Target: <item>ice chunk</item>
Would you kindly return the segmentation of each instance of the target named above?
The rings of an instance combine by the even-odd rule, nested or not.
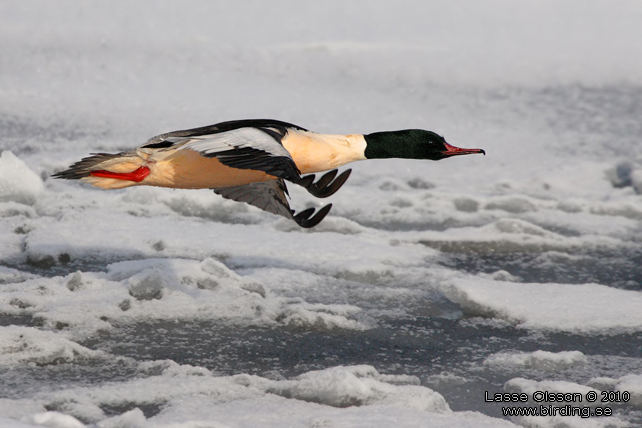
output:
[[[516,218],[502,218],[480,227],[469,227],[453,228],[441,233],[428,231],[418,234],[418,242],[441,251],[470,254],[500,254],[522,252],[541,252],[553,250],[569,251],[584,243],[583,241],[563,236],[545,229],[528,221]]]
[[[44,406],[30,397],[28,398],[16,399],[0,398],[0,427],[13,427],[13,425],[9,424],[7,419],[7,423],[3,418],[12,418],[13,422],[21,427],[24,426],[16,421],[20,419],[26,415],[30,415],[47,411]]]
[[[633,185],[632,184],[632,174],[634,170],[634,165],[629,161],[621,161],[614,167],[610,169],[606,172],[607,177],[611,182],[614,187],[619,188]]]
[[[504,282],[477,278],[455,279],[440,286],[449,299],[460,304],[475,314],[496,317],[516,323],[523,327],[578,332],[595,332],[607,330],[615,330],[638,331],[642,330],[642,294],[636,291],[617,289],[597,284],[544,284]]]
[[[491,355],[484,361],[483,365],[496,366],[510,368],[531,368],[546,371],[555,371],[564,370],[586,364],[588,360],[584,354],[578,351],[567,351],[555,353],[546,351],[539,350],[531,353],[500,353]]]
[[[39,425],[51,428],[85,428],[85,425],[72,416],[66,415],[65,414],[53,411],[49,411],[47,412],[39,413],[23,419],[24,421],[35,425]]]
[[[457,198],[453,201],[455,208],[459,211],[471,213],[477,212],[479,207],[479,202],[471,198],[461,197],[462,198]]]
[[[222,280],[227,280],[236,283],[242,283],[242,278],[237,274],[222,263],[214,259],[210,258],[206,258],[200,265],[201,269],[205,272],[209,274],[213,277]]]
[[[97,405],[86,400],[67,400],[55,401],[55,400],[47,403],[46,408],[47,410],[57,412],[74,417],[75,418],[86,423],[94,423],[102,420],[106,418],[104,411]]]
[[[626,391],[630,393],[630,399],[627,404],[630,406],[636,407],[638,409],[642,409],[642,374],[632,374],[620,378],[618,382],[615,386],[615,391],[619,391],[622,392]]]
[[[163,289],[165,286],[165,281],[163,276],[158,270],[151,270],[147,271],[144,271],[129,278],[128,282],[129,284],[129,292],[131,296],[139,300],[149,300],[162,298],[163,294]]]
[[[353,330],[368,330],[367,326],[357,321],[349,319],[345,316],[348,313],[336,313],[336,305],[314,305],[304,304],[296,305],[297,304],[286,307],[279,319],[282,324],[306,328],[308,329],[319,330],[346,329]],[[351,313],[358,312],[358,308],[353,307]]]
[[[0,284],[15,283],[26,281],[28,279],[33,278],[36,276],[21,271],[3,266],[0,266]]]
[[[35,211],[33,207],[25,205],[22,203],[11,201],[4,201],[0,200],[0,218],[4,217],[8,217],[23,216],[27,218],[34,218],[37,216]],[[0,199],[2,197],[2,190],[0,187]]]
[[[74,291],[82,287],[83,283],[83,278],[82,273],[81,271],[77,271],[73,274],[72,274],[66,285],[67,287],[70,291]]]
[[[546,236],[549,232],[542,228],[525,221],[517,219],[499,219],[495,224],[496,229],[501,233],[514,234],[522,234],[540,236]]]
[[[265,390],[285,397],[298,399],[338,407],[384,404],[407,407],[432,412],[447,413],[451,411],[443,396],[428,388],[415,385],[392,385],[396,382],[394,376],[382,377],[374,367],[363,365],[346,367],[340,366],[318,371],[308,372],[291,381],[272,381]],[[400,381],[405,382],[410,381],[404,376]],[[414,377],[410,382],[415,383]]]
[[[86,417],[98,428],[190,426],[208,426],[217,427],[255,425],[257,421],[263,421],[265,427],[296,426],[393,426],[419,426],[467,428],[513,426],[510,422],[492,418],[474,412],[452,412],[441,395],[427,388],[417,385],[418,379],[413,376],[380,375],[372,366],[333,367],[325,370],[308,372],[292,380],[273,380],[251,375],[220,377],[208,371],[171,362],[143,362],[139,377],[122,382],[115,381],[62,389],[36,397],[33,401]],[[56,411],[43,412],[35,410],[37,406],[23,407],[20,412],[29,412],[27,416],[18,416],[31,423],[52,421],[50,426],[75,427],[82,426],[75,417]],[[100,408],[127,408],[131,410],[113,417],[100,419]],[[158,407],[158,413],[147,419],[139,409],[143,407]]]
[[[517,214],[535,211],[537,210],[536,206],[528,200],[523,198],[516,197],[504,198],[492,200],[487,204],[483,207],[488,210],[502,210],[510,213]]]
[[[3,151],[0,156],[0,202],[4,202],[11,201],[29,205],[33,205],[36,201],[37,197],[44,191],[44,186],[42,180],[23,161],[18,158],[10,151]]]
[[[642,194],[642,167],[641,169],[637,169],[633,171],[631,175],[631,179],[632,185],[637,194]]]
[[[98,424],[98,428],[136,428],[145,426],[146,419],[142,411],[138,408],[135,408],[122,414],[108,419],[103,420]]]
[[[0,366],[10,366],[18,364],[31,363],[42,365],[74,361],[77,357],[91,358],[104,357],[103,353],[99,351],[93,351],[51,332],[38,330],[30,327],[12,326],[0,327]]]
[[[591,379],[587,382],[587,386],[597,389],[602,390],[611,390],[618,384],[619,380],[607,377],[596,377]]]

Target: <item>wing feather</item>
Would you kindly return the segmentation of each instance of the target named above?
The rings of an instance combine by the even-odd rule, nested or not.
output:
[[[328,204],[315,213],[315,208],[309,208],[295,215],[295,211],[291,209],[287,200],[288,192],[284,179],[265,181],[239,186],[213,189],[215,193],[219,194],[225,198],[240,202],[244,202],[257,207],[265,211],[282,216],[288,219],[293,220],[303,228],[310,228],[315,226],[325,218],[333,204]]]
[[[260,182],[244,185],[213,189],[216,193],[227,199],[248,203],[270,213],[282,216],[289,219],[293,219],[293,213],[287,200],[287,188],[283,179]]]
[[[216,134],[230,131],[242,128],[260,128],[274,136],[279,141],[286,133],[288,129],[293,129],[306,131],[306,129],[290,123],[272,119],[243,119],[218,123],[213,125],[184,130],[174,131],[158,135],[148,140],[142,147],[144,148],[159,144],[161,148],[165,148],[164,141],[171,137],[191,137]]]
[[[215,157],[223,164],[232,168],[259,170],[279,178],[286,179],[297,182],[300,178],[300,172],[290,154],[275,137],[281,134],[269,133],[262,129],[247,127],[214,134],[185,137],[171,136],[166,137],[165,141],[173,143],[173,148],[177,150],[193,150],[206,157]]]

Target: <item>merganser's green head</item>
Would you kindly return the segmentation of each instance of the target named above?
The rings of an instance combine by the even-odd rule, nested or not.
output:
[[[433,132],[429,131],[413,129],[414,130],[407,130],[387,132],[380,132],[364,135],[367,145],[365,151],[365,156],[367,159],[390,158],[425,159],[438,160],[453,156],[460,155],[480,153],[485,155],[485,151],[481,149],[464,149],[455,147],[447,143],[443,137]]]

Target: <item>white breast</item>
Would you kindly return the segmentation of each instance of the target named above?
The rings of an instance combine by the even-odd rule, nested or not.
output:
[[[337,135],[319,134],[311,132],[289,129],[287,134],[282,141],[285,148],[291,155],[302,174],[324,171],[336,168],[351,162],[366,159],[365,154],[366,142],[363,136],[359,134],[347,135]]]

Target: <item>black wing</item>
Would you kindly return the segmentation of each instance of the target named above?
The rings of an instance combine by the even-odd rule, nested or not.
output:
[[[287,132],[288,128],[306,131],[308,130],[290,123],[271,119],[246,119],[242,120],[228,121],[212,125],[184,130],[175,131],[158,135],[148,140],[141,148],[147,147],[154,148],[152,145],[166,141],[168,137],[191,137],[216,134],[231,131],[237,129],[251,127],[266,130],[271,130],[279,136],[278,141],[280,142]]]
[[[196,151],[205,157],[215,157],[223,164],[232,168],[259,170],[279,178],[285,179],[296,183],[301,179],[300,172],[290,154],[283,146],[281,141],[287,133],[288,128],[303,130],[303,128],[284,122],[267,119],[241,120],[221,123],[209,126],[187,130],[171,132],[154,137],[146,142],[141,148],[161,149],[170,148],[178,150],[187,149]]]
[[[301,227],[310,228],[315,226],[322,221],[331,209],[332,204],[328,204],[322,208],[313,216],[315,209],[311,208],[305,210],[295,215],[295,211],[291,209],[287,200],[288,193],[286,183],[281,179],[262,182],[253,183],[245,185],[213,189],[215,193],[219,194],[225,198],[240,202],[244,202],[257,207],[265,211],[296,221]]]

